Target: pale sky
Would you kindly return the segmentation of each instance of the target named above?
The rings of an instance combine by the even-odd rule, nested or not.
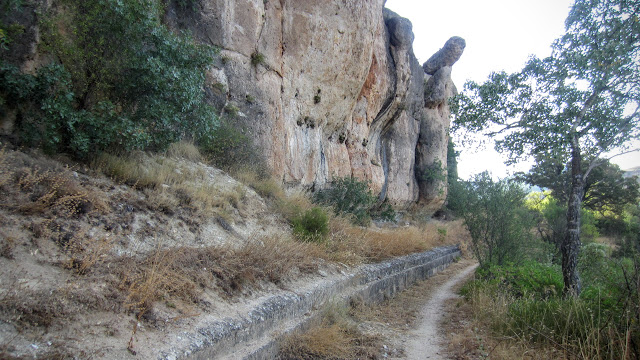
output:
[[[443,46],[451,36],[460,36],[466,40],[466,48],[460,60],[453,66],[452,77],[457,87],[461,90],[466,79],[483,82],[491,72],[504,70],[511,73],[520,70],[530,55],[534,54],[539,57],[551,55],[550,44],[564,33],[564,23],[573,1],[567,0],[387,0],[385,7],[412,21],[415,38],[413,46],[416,57],[422,63]],[[526,171],[531,164],[523,164],[506,168],[500,155],[493,150],[492,145],[488,145],[486,150],[456,148],[462,153],[459,159],[459,176],[464,179],[473,174],[488,170],[495,176],[503,177],[516,171]],[[640,153],[637,152],[611,160],[623,169],[640,166]]]

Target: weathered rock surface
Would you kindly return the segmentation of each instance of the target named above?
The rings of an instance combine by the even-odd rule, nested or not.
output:
[[[424,109],[420,129],[420,134],[416,149],[416,172],[420,189],[420,195],[419,204],[427,210],[435,211],[441,207],[446,199],[447,185],[447,152],[450,112],[448,104],[448,99],[456,94],[457,90],[451,79],[452,66],[460,57],[466,45],[465,40],[459,37],[453,37],[446,42],[444,47],[422,65],[425,73],[424,90]]]
[[[446,182],[441,181],[446,170],[438,167],[445,163],[449,114],[447,98],[456,92],[450,78],[451,65],[462,55],[464,39],[455,37],[421,67],[411,49],[414,38],[410,21],[384,8],[384,0],[358,0],[350,1],[328,0],[203,0],[181,7],[175,0],[168,3],[164,21],[171,27],[190,30],[197,41],[218,46],[222,53],[207,75],[210,97],[220,110],[231,103],[241,109],[234,121],[250,135],[264,155],[275,176],[289,187],[322,188],[335,177],[353,176],[369,181],[380,198],[401,209],[418,202],[427,209],[435,210],[441,206],[446,194]],[[19,41],[20,48],[9,60],[21,63],[24,70],[29,71],[43,61],[38,58],[38,8],[50,6],[57,1],[34,0],[19,21],[27,29]],[[5,133],[11,129],[11,124],[2,124]]]
[[[172,7],[167,11],[167,21],[173,26],[190,29],[199,41],[219,46],[224,59],[212,73],[213,83],[226,90],[216,96],[221,104],[231,101],[240,104],[242,115],[237,121],[246,127],[264,153],[275,176],[289,186],[315,188],[325,186],[334,177],[354,176],[371,182],[374,191],[397,208],[405,208],[418,201],[433,211],[442,205],[446,192],[446,183],[423,176],[426,171],[445,163],[449,114],[446,100],[455,90],[450,78],[451,65],[459,58],[464,48],[464,39],[452,38],[425,66],[433,76],[429,82],[411,49],[414,38],[411,22],[384,8],[384,0],[330,1],[290,1],[211,0],[201,2],[196,11]],[[251,57],[261,53],[265,61],[252,64]],[[257,99],[249,105],[246,98]]]

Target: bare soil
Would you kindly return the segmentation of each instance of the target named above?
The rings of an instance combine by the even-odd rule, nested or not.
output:
[[[167,344],[180,342],[182,332],[195,326],[204,318],[221,318],[251,309],[264,296],[285,289],[295,289],[344,270],[345,266],[388,258],[447,244],[459,243],[464,236],[456,223],[432,223],[430,228],[400,227],[385,230],[373,227],[369,229],[353,228],[334,220],[329,245],[324,247],[293,240],[290,225],[274,205],[224,172],[199,161],[141,154],[135,159],[151,185],[108,177],[94,167],[75,163],[62,157],[52,158],[29,150],[5,149],[0,145],[0,359],[108,358],[113,359],[156,358]],[[155,176],[149,169],[159,169]]]
[[[478,264],[473,264],[454,274],[443,284],[434,289],[430,296],[429,300],[421,310],[417,328],[411,330],[407,335],[408,339],[405,344],[407,359],[443,359],[447,358],[446,352],[448,348],[445,343],[447,338],[443,334],[443,328],[440,323],[447,318],[447,308],[446,303],[459,297],[455,291],[458,285],[467,279],[473,272]]]
[[[404,291],[393,298],[380,304],[368,306],[357,306],[354,310],[354,317],[360,322],[359,327],[364,334],[381,337],[383,345],[378,358],[391,359],[444,359],[453,358],[453,353],[447,343],[451,341],[448,336],[450,328],[449,321],[452,315],[457,313],[456,308],[449,305],[453,302],[461,302],[456,294],[459,289],[470,276],[477,265],[473,259],[465,258],[451,265],[446,269]]]

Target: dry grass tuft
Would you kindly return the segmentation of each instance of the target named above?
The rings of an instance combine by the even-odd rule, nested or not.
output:
[[[8,164],[8,157],[6,151],[4,147],[0,149],[0,189],[3,189],[4,186],[9,183],[10,180],[12,176],[12,172]]]
[[[185,159],[194,162],[203,162],[203,157],[198,148],[198,147],[191,142],[182,141],[175,143],[171,144],[167,150],[167,154],[169,157]]]
[[[128,293],[126,307],[138,313],[144,313],[152,307],[154,302],[163,299],[179,299],[191,304],[196,303],[203,288],[212,287],[220,289],[225,296],[237,295],[247,288],[258,288],[264,282],[279,284],[296,272],[311,273],[317,269],[317,258],[320,251],[316,246],[276,237],[267,237],[250,241],[238,248],[229,247],[183,248],[160,250],[144,259],[127,258],[121,261],[119,267],[120,288]]]
[[[280,343],[280,352],[277,359],[375,359],[379,357],[382,349],[381,339],[377,336],[364,334],[358,328],[356,323],[350,316],[347,308],[334,305],[329,305],[323,312],[319,325],[315,326],[303,333],[286,336]]]
[[[243,168],[232,173],[233,177],[244,184],[252,188],[261,196],[267,199],[273,199],[278,200],[286,197],[281,185],[276,180],[269,176],[261,175],[250,169]]]
[[[105,153],[101,154],[92,164],[93,168],[113,177],[117,180],[139,189],[148,188],[160,188],[164,185],[170,185],[181,183],[186,176],[195,174],[185,174],[180,171],[178,164],[178,160],[159,156],[150,156],[140,152],[136,152],[126,156],[117,156]]]
[[[114,239],[104,236],[98,238],[94,238],[81,231],[74,234],[63,246],[64,251],[66,252],[69,258],[63,262],[63,266],[67,268],[72,269],[77,273],[81,275],[86,274],[108,260],[108,256],[114,245]]]
[[[346,219],[333,216],[330,221],[330,239],[326,245],[326,252],[327,260],[354,265],[365,262],[375,262],[423,251],[440,246],[462,243],[461,247],[465,249],[465,244],[469,235],[459,222],[446,222],[432,221],[419,227],[413,226],[394,228],[377,229],[354,226]]]
[[[101,197],[79,185],[72,177],[69,171],[64,171],[57,173],[50,171],[41,172],[36,168],[23,168],[14,174],[17,186],[26,196],[30,200],[19,206],[19,211],[27,215],[51,212],[57,217],[70,218],[77,215],[84,214],[94,211],[105,213],[110,209]]]
[[[169,158],[161,156],[150,156],[143,153],[136,153],[132,155],[120,157],[103,153],[93,164],[93,167],[102,172],[113,177],[117,180],[142,190],[146,196],[151,210],[158,211],[171,215],[179,208],[189,209],[202,216],[210,216],[217,215],[229,220],[229,215],[234,209],[241,209],[247,191],[241,186],[230,188],[223,188],[211,180],[210,176],[204,168],[183,162],[176,158]],[[179,145],[185,147],[188,145]]]
[[[305,211],[309,210],[314,207],[314,205],[309,198],[308,193],[301,191],[297,191],[287,196],[283,196],[278,198],[274,205],[276,209],[283,217],[289,221]]]
[[[17,152],[6,153],[4,149],[0,153],[0,188],[4,194],[0,207],[14,213],[33,218],[29,227],[35,239],[51,239],[59,245],[68,259],[59,261],[64,267],[71,268],[83,275],[97,264],[103,261],[111,248],[111,242],[104,238],[94,239],[84,231],[82,223],[110,213],[111,209],[104,193],[94,186],[82,182],[78,174],[49,160],[43,159],[34,159]],[[3,256],[9,258],[13,257],[14,242],[11,237],[2,236],[5,238],[0,250]]]

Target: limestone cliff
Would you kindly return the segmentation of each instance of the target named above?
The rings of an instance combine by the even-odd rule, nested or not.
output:
[[[334,177],[354,176],[371,182],[374,191],[396,208],[405,208],[417,202],[425,209],[435,211],[443,204],[446,194],[446,157],[449,117],[447,98],[456,92],[450,77],[451,67],[464,50],[464,39],[452,38],[444,48],[421,67],[413,53],[412,46],[414,39],[411,22],[384,8],[384,0],[305,0],[203,0],[187,2],[190,6],[179,5],[177,0],[168,1],[164,20],[170,27],[189,30],[197,41],[217,46],[222,52],[208,74],[211,99],[220,109],[231,106],[239,108],[238,124],[248,132],[265,155],[274,175],[289,187],[322,188]],[[37,0],[29,3],[22,22],[26,29],[20,49],[12,54],[28,71],[40,62],[36,46],[38,39],[36,7],[50,7],[51,1]]]
[[[191,30],[197,40],[221,47],[222,60],[210,73],[211,84],[222,90],[215,95],[220,105],[232,103],[241,109],[241,120],[265,154],[274,174],[289,186],[323,187],[335,176],[353,176],[371,181],[375,192],[398,208],[404,208],[418,201],[428,209],[435,210],[441,206],[446,195],[445,168],[449,112],[446,98],[456,92],[450,78],[451,67],[457,58],[449,54],[452,48],[459,58],[465,41],[458,38],[447,49],[448,59],[430,60],[422,69],[412,51],[413,36],[411,22],[382,7],[385,0],[317,1],[208,0],[200,2],[194,10],[173,6],[168,9],[166,19],[170,25]]]

